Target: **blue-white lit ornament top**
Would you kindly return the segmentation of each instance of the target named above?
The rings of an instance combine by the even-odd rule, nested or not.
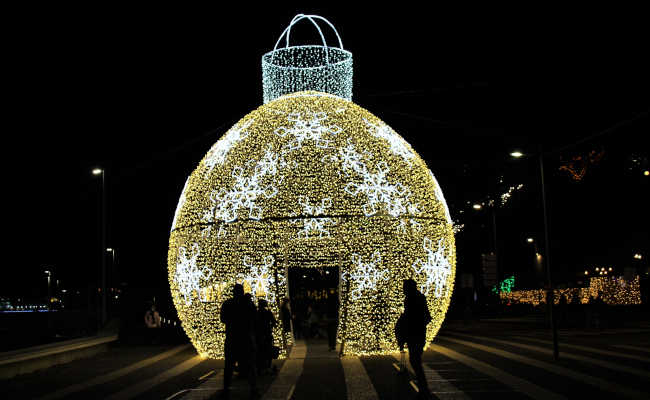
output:
[[[315,91],[329,93],[347,100],[352,100],[352,84],[353,68],[352,53],[343,49],[342,41],[334,26],[325,18],[315,15],[297,14],[278,39],[273,50],[262,56],[263,92],[263,101],[266,103],[284,95],[302,91]],[[322,45],[289,46],[291,28],[301,20],[308,20],[315,26],[322,40]],[[325,22],[335,33],[338,40],[339,47],[328,46],[322,31],[317,21]],[[282,48],[277,48],[283,37],[286,38],[286,46]]]

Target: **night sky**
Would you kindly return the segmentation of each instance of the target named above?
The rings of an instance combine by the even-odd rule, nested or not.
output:
[[[169,228],[185,180],[214,142],[243,116],[262,104],[260,59],[296,13],[317,13],[333,22],[354,58],[354,101],[387,122],[413,146],[437,176],[454,217],[466,227],[457,237],[458,271],[479,271],[480,253],[492,249],[491,210],[473,211],[468,204],[505,191],[509,185],[525,184],[496,215],[498,244],[503,271],[519,274],[522,285],[532,285],[533,252],[525,237],[543,238],[537,159],[511,160],[509,154],[514,148],[530,153],[555,150],[545,158],[554,274],[558,282],[571,281],[588,266],[613,266],[620,270],[631,263],[634,251],[648,255],[648,180],[641,172],[647,168],[650,97],[650,66],[646,60],[648,32],[641,10],[437,9],[427,13],[415,9],[351,12],[345,9],[277,8],[268,10],[86,9],[33,10],[23,15],[10,37],[10,73],[4,76],[11,123],[4,136],[18,138],[16,144],[5,146],[6,197],[11,199],[9,239],[0,295],[35,295],[44,288],[43,266],[50,266],[66,288],[85,287],[96,280],[99,263],[99,215],[100,181],[89,173],[94,166],[106,167],[109,222],[108,246],[117,248],[119,279],[133,286],[154,288],[168,294],[166,263]],[[581,182],[574,181],[558,167],[593,150],[603,157],[589,166]],[[291,36],[296,43],[316,43],[318,37],[308,23],[296,27]],[[594,139],[565,148],[593,134]]]

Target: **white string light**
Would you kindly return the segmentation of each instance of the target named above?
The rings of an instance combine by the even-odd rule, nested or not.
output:
[[[353,70],[352,53],[344,49],[340,36],[332,24],[324,18],[316,15],[310,15],[298,14],[280,36],[273,50],[265,54],[262,58],[263,101],[266,103],[287,94],[309,90],[330,93],[348,100],[352,100],[352,82]],[[292,26],[301,21],[310,21],[316,28],[321,37],[322,45],[290,46],[289,41]],[[337,36],[339,48],[328,46],[317,21],[325,22],[334,32]],[[278,48],[279,43],[286,35],[286,47]]]
[[[427,295],[432,286],[434,287],[434,295],[440,298],[443,294],[443,290],[448,284],[448,279],[452,272],[452,266],[445,254],[446,250],[442,244],[443,240],[442,237],[438,242],[438,249],[434,252],[432,246],[432,242],[429,238],[425,237],[423,247],[427,254],[427,259],[425,262],[418,258],[413,264],[413,268],[416,274],[425,274],[426,280],[421,286],[422,291]]]
[[[185,182],[184,186],[182,190],[176,210],[174,214],[173,221],[171,226],[171,230],[173,230],[176,226],[177,220],[180,212],[186,201],[186,191],[189,181],[190,177],[188,177]]]
[[[245,275],[241,273],[240,279],[247,284],[250,289],[250,292],[253,298],[259,297],[263,297],[268,301],[275,301],[275,295],[272,289],[274,282],[272,267],[275,261],[273,255],[269,255],[264,258],[263,264],[259,266],[252,263],[247,255],[243,257],[243,264],[249,269],[249,273]]]
[[[364,262],[359,254],[353,253],[352,260],[354,267],[350,272],[346,271],[341,274],[341,278],[344,282],[349,279],[352,284],[350,294],[351,300],[358,300],[366,291],[372,291],[376,293],[377,285],[381,280],[388,281],[388,270],[378,268],[381,263],[381,254],[376,250],[368,262]]]
[[[178,290],[183,297],[186,304],[191,306],[194,292],[200,299],[202,289],[200,282],[209,279],[213,271],[205,267],[197,267],[197,259],[200,254],[199,244],[195,243],[192,246],[191,254],[188,258],[186,247],[179,247],[179,259],[176,268],[176,273],[175,278],[178,285]]]
[[[276,185],[281,182],[281,178],[274,179],[278,172],[278,167],[285,166],[284,160],[276,153],[267,150],[262,159],[254,164],[248,163],[252,173],[248,176],[242,167],[234,167],[232,173],[235,183],[231,189],[227,190],[223,188],[218,191],[213,190],[210,195],[212,206],[204,215],[204,221],[209,222],[220,220],[229,223],[238,219],[240,209],[248,209],[248,218],[258,220],[262,217],[263,210],[257,203],[257,199],[261,197],[270,198],[275,196],[278,191]]]
[[[303,229],[298,232],[298,237],[302,239],[313,237],[317,234],[319,238],[327,237],[331,236],[329,232],[325,227],[326,224],[333,224],[337,223],[333,219],[326,217],[322,217],[326,209],[330,207],[332,202],[330,198],[326,198],[322,199],[320,205],[316,205],[314,206],[309,203],[309,197],[304,196],[300,196],[298,200],[299,205],[302,206],[304,216],[299,219],[292,219],[291,222],[296,223],[303,222]]]
[[[326,112],[310,112],[308,113],[293,113],[288,115],[287,120],[293,123],[293,126],[288,128],[284,126],[278,127],[274,133],[283,138],[290,134],[293,138],[287,145],[288,152],[301,148],[303,143],[308,140],[313,141],[316,146],[322,148],[326,148],[330,146],[331,141],[325,138],[325,134],[337,135],[342,129],[335,125],[329,126],[322,124],[327,118]]]
[[[216,165],[222,165],[225,161],[227,155],[231,148],[239,142],[248,136],[248,131],[245,130],[254,122],[254,119],[250,119],[242,124],[241,126],[231,128],[220,140],[216,142],[205,157],[204,164],[206,167],[206,174],[210,174]]]
[[[364,121],[368,127],[371,134],[376,137],[386,140],[393,154],[400,157],[410,166],[411,164],[411,160],[416,156],[406,141],[398,135],[387,125],[382,123],[374,124],[364,118]]]

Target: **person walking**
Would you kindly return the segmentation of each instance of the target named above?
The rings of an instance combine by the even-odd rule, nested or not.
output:
[[[404,348],[404,344],[408,344],[409,356],[409,361],[415,373],[419,391],[418,396],[423,399],[428,399],[432,397],[431,393],[428,386],[422,365],[422,356],[424,347],[426,343],[426,327],[431,320],[425,296],[417,289],[417,284],[413,279],[408,279],[403,281],[403,288],[405,297],[404,304],[404,311],[398,320],[396,327],[396,336],[401,352]]]
[[[235,284],[233,290],[233,297],[225,301],[221,307],[220,316],[221,322],[225,324],[226,332],[224,347],[225,362],[224,373],[224,387],[220,398],[229,398],[235,361],[239,363],[240,371],[245,372],[248,377],[251,395],[252,399],[259,398],[256,379],[257,378],[255,356],[256,352],[255,327],[256,314],[254,303],[244,296],[244,290],[242,284]]]
[[[268,308],[268,302],[264,299],[259,299],[258,306],[256,326],[257,332],[256,336],[257,344],[257,370],[260,375],[271,369],[272,359],[273,335],[272,330],[278,324],[273,314]]]

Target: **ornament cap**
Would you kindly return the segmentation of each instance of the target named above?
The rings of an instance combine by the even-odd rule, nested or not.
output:
[[[287,94],[303,91],[315,91],[329,93],[347,100],[352,100],[352,80],[353,70],[352,53],[344,49],[341,38],[333,25],[326,19],[317,15],[297,14],[277,40],[273,50],[262,56],[263,101],[265,103]],[[311,45],[289,46],[291,28],[301,20],[309,20],[317,30],[321,38],[322,45]],[[339,43],[339,47],[329,46],[317,21],[325,22],[335,33]],[[277,48],[284,36],[286,43],[285,47]]]

